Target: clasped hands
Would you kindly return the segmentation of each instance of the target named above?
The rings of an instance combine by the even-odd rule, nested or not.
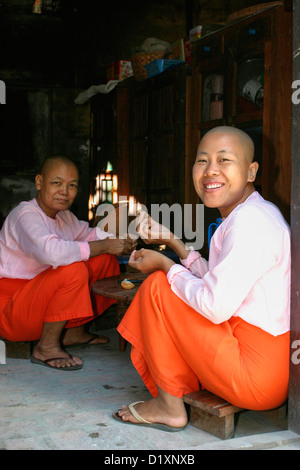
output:
[[[154,220],[147,213],[143,212],[137,217],[136,236],[133,237],[129,235],[119,238],[108,238],[100,242],[103,252],[119,256],[123,254],[130,254],[129,265],[144,273],[150,273],[161,269],[167,273],[173,264],[176,264],[172,260],[158,251],[145,249],[136,250],[138,235],[147,244],[162,244],[167,245],[175,251],[181,259],[187,256],[188,251],[185,247],[184,243],[180,240],[168,229]],[[100,253],[94,251],[93,244],[99,242],[90,242],[92,256]]]
[[[133,251],[130,256],[129,261],[129,265],[144,273],[150,273],[160,269],[166,272],[168,272],[171,266],[175,263],[166,256],[159,252],[142,248],[142,249]],[[176,239],[175,235],[165,227],[154,220],[148,214],[140,214],[137,226],[137,232],[146,244],[159,244],[171,245]]]

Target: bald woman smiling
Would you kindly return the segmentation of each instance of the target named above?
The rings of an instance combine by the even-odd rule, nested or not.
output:
[[[143,283],[117,329],[131,345],[132,361],[152,396],[148,400],[123,406],[112,415],[121,423],[158,428],[167,431],[179,431],[184,429],[188,420],[182,397],[189,392],[206,389],[239,407],[256,410],[267,410],[281,405],[287,399],[289,370],[290,263],[290,231],[279,210],[255,191],[254,185],[258,164],[253,160],[254,146],[248,135],[236,128],[223,126],[213,129],[204,135],[199,145],[193,170],[193,181],[196,192],[206,206],[218,209],[223,220],[211,239],[208,261],[173,235],[167,239],[158,236],[155,241],[151,235],[151,226],[155,224],[150,218],[142,232],[146,242],[166,244],[179,255],[182,264],[177,264],[157,251],[145,249],[132,252],[129,264],[143,272],[151,274]],[[161,234],[166,232],[161,226]]]

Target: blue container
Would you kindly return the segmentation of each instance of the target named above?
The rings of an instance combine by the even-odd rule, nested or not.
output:
[[[210,242],[213,235],[216,230],[222,222],[222,218],[218,218],[217,217],[216,222],[210,224],[208,228],[208,246],[210,249]]]
[[[147,74],[148,78],[149,78],[156,75],[161,73],[167,69],[171,67],[174,67],[185,63],[184,61],[176,60],[161,59],[157,59],[149,63],[144,66],[147,72]]]

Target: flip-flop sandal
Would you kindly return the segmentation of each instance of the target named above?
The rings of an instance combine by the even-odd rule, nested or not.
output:
[[[136,405],[140,403],[143,403],[143,401],[138,401],[130,404],[128,407],[133,416],[140,422],[136,423],[129,421],[124,421],[119,415],[119,410],[113,413],[112,415],[114,419],[124,424],[129,424],[137,426],[142,426],[156,429],[168,432],[176,432],[181,431],[185,429],[186,425],[182,427],[173,427],[162,423],[158,423],[150,422],[141,417],[137,412],[134,407]]]
[[[58,370],[67,371],[69,371],[78,370],[82,368],[83,364],[79,364],[72,366],[58,367],[50,365],[49,362],[53,361],[54,360],[59,360],[66,359],[66,357],[57,357],[48,359],[43,361],[38,359],[33,356],[31,358],[31,362],[34,364],[42,365],[43,366]],[[72,360],[73,358],[73,356],[69,356]]]

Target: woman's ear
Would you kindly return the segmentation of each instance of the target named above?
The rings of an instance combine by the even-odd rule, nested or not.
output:
[[[252,162],[249,167],[248,176],[248,182],[254,182],[256,178],[257,170],[258,172],[259,164],[256,162]]]
[[[41,174],[37,174],[35,178],[35,185],[38,191],[39,190],[41,189],[42,178],[42,175]]]

